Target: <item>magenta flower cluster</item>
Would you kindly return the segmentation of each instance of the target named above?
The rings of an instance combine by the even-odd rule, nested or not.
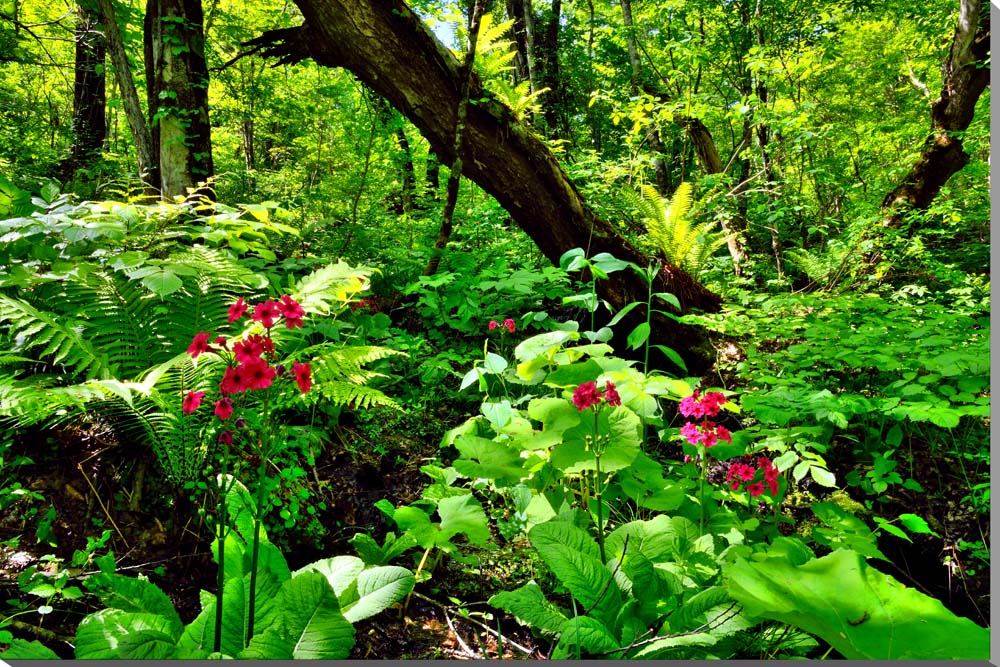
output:
[[[510,333],[514,333],[516,329],[515,321],[511,318],[506,318],[502,323],[492,319],[488,324],[488,330],[494,330],[498,328],[504,329]]]
[[[707,448],[711,447],[721,440],[731,443],[732,439],[730,432],[723,426],[717,424],[709,418],[717,416],[722,406],[728,401],[723,394],[718,392],[706,392],[703,396],[697,390],[691,395],[681,400],[679,410],[683,416],[701,420],[700,422],[687,421],[681,428],[680,432],[687,440],[692,445],[702,444]]]
[[[764,491],[764,485],[766,484],[771,497],[777,497],[779,489],[778,478],[780,473],[768,457],[758,457],[756,467],[747,463],[739,462],[731,464],[727,476],[727,482],[734,491],[739,490],[740,486],[747,482],[752,482],[745,487],[751,497],[759,497]],[[763,471],[763,480],[753,481],[757,476],[758,471]]]
[[[577,387],[573,394],[572,401],[578,410],[582,411],[595,406],[599,406],[602,401],[613,407],[621,405],[621,399],[612,381],[606,383],[603,393],[599,390],[595,381],[590,381],[582,384]]]

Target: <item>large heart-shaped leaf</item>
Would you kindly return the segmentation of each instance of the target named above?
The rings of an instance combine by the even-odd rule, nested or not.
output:
[[[923,659],[950,660],[987,660],[990,652],[989,631],[964,618],[958,617],[937,600],[903,585],[890,576],[869,567],[861,553],[840,549],[824,557],[796,566],[783,559],[773,558],[758,562],[738,560],[724,568],[728,591],[742,605],[748,615],[779,620],[822,638],[848,659],[885,660]]]

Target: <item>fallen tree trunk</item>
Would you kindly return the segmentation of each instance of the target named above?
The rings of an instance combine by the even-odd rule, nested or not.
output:
[[[444,164],[455,160],[453,134],[461,96],[461,65],[402,0],[295,0],[306,19],[305,26],[268,32],[249,43],[285,64],[311,58],[323,66],[347,68],[371,88],[382,95],[420,130]],[[591,256],[604,252],[644,267],[650,260],[589,209],[548,147],[473,78],[462,152],[463,173],[493,196],[554,264],[566,250],[581,246]],[[652,339],[679,351],[687,360],[692,373],[707,368],[711,356],[704,330],[658,315],[654,317]],[[722,300],[686,273],[660,257],[661,269],[654,285],[654,292],[669,292],[677,296],[685,310],[718,311]],[[646,283],[632,271],[620,271],[597,283],[598,294],[616,308],[646,299]],[[636,318],[645,318],[638,309],[632,311]]]

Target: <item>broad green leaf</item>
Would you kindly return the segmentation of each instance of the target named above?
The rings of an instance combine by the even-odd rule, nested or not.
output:
[[[338,660],[346,658],[354,644],[355,629],[341,612],[336,597],[325,576],[317,572],[302,572],[282,585],[277,601],[278,607],[282,610],[281,625],[269,628],[259,635],[255,634],[246,650],[240,654],[240,658],[255,659],[301,659]]]
[[[480,503],[470,494],[440,499],[438,506],[438,513],[441,519],[440,534],[437,538],[437,546],[442,546],[455,535],[460,533],[465,535],[472,544],[482,544],[488,541],[491,536],[486,515]]]
[[[413,588],[415,581],[414,574],[405,568],[394,566],[383,566],[366,569],[359,574],[355,591],[358,598],[352,601],[339,600],[345,619],[353,623],[377,614],[403,599]]]
[[[560,632],[567,619],[567,612],[552,603],[546,599],[540,587],[534,581],[512,591],[504,591],[495,595],[489,599],[488,603],[493,606],[502,609],[533,629],[550,634]]]
[[[578,616],[567,619],[561,637],[552,655],[553,660],[563,660],[575,657],[578,649],[583,655],[592,654],[602,655],[621,646],[609,629],[597,619],[586,616]]]
[[[10,641],[10,644],[7,649],[0,653],[0,660],[60,660],[59,656],[50,649],[36,640],[29,641],[19,638],[15,638]]]
[[[83,619],[78,627],[75,639],[75,658],[80,659],[116,659],[124,657],[119,650],[122,639],[130,633],[142,631],[152,631],[171,638],[174,629],[170,620],[159,614],[130,612],[109,608],[90,614]]]
[[[351,556],[342,555],[319,560],[309,564],[298,570],[293,574],[293,579],[307,572],[316,572],[322,574],[334,592],[342,609],[344,599],[357,600],[358,597],[356,593],[358,577],[365,567],[364,563],[361,559]]]
[[[360,557],[366,565],[385,565],[388,561],[382,549],[374,539],[369,535],[365,533],[356,533],[349,541],[354,547]]]
[[[494,480],[500,483],[516,483],[527,474],[523,468],[523,461],[518,450],[496,441],[464,434],[455,439],[455,446],[465,458],[455,460],[453,464],[457,471],[473,479],[482,478]]]
[[[748,615],[781,621],[822,638],[849,660],[987,660],[990,652],[989,631],[947,610],[942,603],[868,566],[860,553],[839,549],[828,555],[796,567],[777,558],[754,564],[741,559],[723,567],[726,586]]]
[[[120,639],[118,648],[120,657],[127,660],[164,660],[173,659],[177,653],[177,637],[155,630],[141,630],[135,632],[131,632]]]
[[[589,613],[611,627],[622,602],[621,592],[608,569],[599,559],[595,542],[586,532],[566,521],[554,520],[534,527],[529,534],[529,539],[542,558],[559,580]]]
[[[173,270],[160,267],[157,267],[155,272],[149,274],[141,279],[142,284],[156,295],[162,298],[175,292],[183,287],[183,281]]]
[[[545,385],[557,388],[575,388],[581,384],[595,379],[604,372],[600,365],[591,358],[586,361],[575,363],[558,368],[547,375],[545,379]]]
[[[114,574],[100,573],[87,582],[87,588],[98,595],[105,606],[127,612],[149,614],[161,616],[166,624],[168,634],[176,640],[182,630],[183,624],[170,599],[161,589],[149,580]]]

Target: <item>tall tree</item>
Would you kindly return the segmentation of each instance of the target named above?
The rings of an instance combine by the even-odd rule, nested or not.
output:
[[[908,211],[927,208],[949,178],[967,165],[971,157],[965,152],[961,135],[971,124],[978,99],[989,83],[990,23],[988,9],[984,9],[982,0],[960,0],[959,15],[949,54],[942,67],[944,78],[941,94],[931,105],[931,132],[926,139],[920,157],[900,184],[885,196],[881,204],[886,214],[885,223],[892,228],[903,224]]]
[[[434,152],[448,164],[456,157],[453,140],[461,88],[462,67],[403,0],[296,0],[306,19],[304,27],[270,32],[254,42],[273,44],[270,54],[282,58],[282,62],[295,62],[311,57],[324,66],[345,67],[384,96],[422,132]],[[504,106],[489,98],[476,77],[471,80],[471,94],[480,103],[469,105],[462,151],[463,173],[493,195],[553,263],[567,250],[582,246],[592,255],[606,251],[618,258],[644,266],[649,259],[589,209],[551,151]],[[680,269],[664,261],[654,283],[654,291],[675,293],[686,309],[717,310],[722,300]],[[654,317],[654,338],[691,354],[691,369],[705,368],[709,356],[704,331],[658,315]],[[620,271],[597,283],[599,294],[617,308],[646,299],[647,285],[630,271]]]
[[[158,191],[158,171],[149,128],[141,108],[130,63],[118,25],[116,12],[112,0],[97,0],[107,41],[111,61],[114,67],[114,74],[120,93],[126,117],[137,153],[138,172],[140,179],[145,185],[147,194],[151,195]]]
[[[106,89],[105,82],[105,68],[106,42],[99,12],[93,2],[81,2],[77,7],[77,21],[75,29],[75,68],[73,103],[73,130],[74,138],[70,156],[63,166],[64,174],[69,177],[75,170],[85,166],[94,160],[103,148],[107,133],[105,114]]]
[[[145,51],[148,88],[147,92],[154,144],[158,147],[158,158],[161,194],[165,197],[183,196],[213,175],[213,168],[208,98],[209,75],[205,57],[204,22],[201,0],[147,0],[145,22]],[[202,189],[202,194],[210,194],[210,190]]]

